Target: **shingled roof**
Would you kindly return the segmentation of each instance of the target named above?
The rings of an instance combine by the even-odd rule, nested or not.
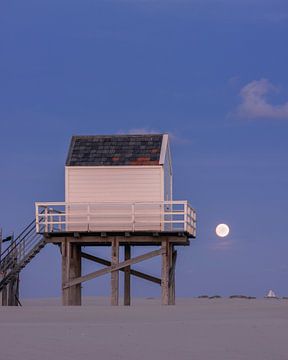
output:
[[[86,136],[74,136],[72,137],[69,151],[66,163],[66,166],[110,166],[137,165],[141,166],[146,165],[159,165],[159,164],[163,134],[145,134],[143,135],[108,135]]]

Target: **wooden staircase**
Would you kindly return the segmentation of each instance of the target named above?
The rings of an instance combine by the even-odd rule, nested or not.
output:
[[[2,305],[16,306],[21,304],[19,300],[19,275],[22,269],[26,267],[30,262],[41,250],[45,245],[45,240],[42,235],[36,233],[36,222],[34,219],[20,234],[11,244],[6,250],[1,253],[0,260],[0,293],[2,293]]]

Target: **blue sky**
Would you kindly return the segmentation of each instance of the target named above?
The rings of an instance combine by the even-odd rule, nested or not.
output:
[[[198,212],[198,237],[190,246],[179,250],[177,281],[178,296],[196,296],[204,293],[226,295],[240,293],[262,296],[271,288],[279,295],[288,295],[287,231],[288,189],[288,75],[287,69],[288,1],[185,0],[99,1],[36,1],[3,0],[0,5],[0,222],[5,234],[19,231],[34,215],[34,201],[60,201],[64,199],[64,165],[70,138],[74,134],[107,134],[135,132],[167,132],[171,135],[174,167],[174,198],[187,199]],[[23,271],[21,287],[23,297],[60,295],[60,255],[55,247],[49,246]],[[109,293],[108,277],[84,285],[84,293],[99,295]],[[134,279],[133,292],[139,296],[159,295],[159,288]],[[223,241],[215,237],[214,230],[218,222],[227,222],[231,227],[231,234]],[[146,264],[155,276],[160,269],[156,260]],[[89,272],[94,267],[85,263],[84,270]],[[139,268],[145,270],[144,262]]]

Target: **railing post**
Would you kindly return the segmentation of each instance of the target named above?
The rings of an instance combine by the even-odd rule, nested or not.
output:
[[[48,208],[48,232],[53,232],[53,215],[51,215],[53,210],[54,209]]]
[[[45,231],[47,234],[48,230],[48,208],[49,207],[45,206],[44,215]]]
[[[88,202],[87,207],[87,230],[89,233],[90,225],[89,227],[90,221],[90,205]]]
[[[165,221],[164,223],[165,215],[165,202],[160,202],[159,204],[160,220],[160,231],[164,231],[165,229]]]
[[[39,208],[37,202],[35,205],[35,212],[36,228],[36,232],[39,233]]]
[[[135,229],[135,203],[132,203],[132,230],[134,233]]]
[[[185,233],[187,230],[187,211],[188,207],[187,205],[187,201],[185,201],[184,204],[184,229],[183,229]]]
[[[70,208],[71,207],[67,204],[69,203],[65,203],[65,208],[64,213],[65,211],[65,217],[63,217],[64,219],[64,231],[67,231],[69,227],[68,225],[69,225],[70,218],[68,214],[69,214]]]
[[[169,214],[168,218],[170,221],[169,227],[168,227],[170,231],[173,231],[173,212],[174,208],[173,203],[170,199],[168,207],[168,212],[170,212],[170,216]]]
[[[39,206],[36,202],[35,206],[35,210],[36,226],[36,231],[37,233],[40,232],[40,227],[39,212]]]

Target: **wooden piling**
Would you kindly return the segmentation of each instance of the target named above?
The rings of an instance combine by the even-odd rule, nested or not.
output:
[[[71,244],[66,238],[62,245],[62,250],[61,248],[62,258],[62,304],[67,306],[68,305],[81,305],[81,284],[78,284],[65,288],[66,283],[72,280],[81,276],[81,246],[76,244]]]
[[[124,268],[124,305],[126,306],[130,306],[131,304],[131,268],[132,267],[128,266]],[[124,250],[125,254],[124,255],[125,261],[128,260],[130,260],[131,256],[131,246],[129,245],[125,245]]]
[[[169,305],[175,305],[175,272],[177,256],[177,252],[172,244],[170,244],[170,261],[169,280]]]
[[[162,259],[161,280],[161,289],[162,297],[161,295],[162,301],[162,305],[168,305],[169,303],[169,278],[170,260],[169,243],[168,239],[166,239],[162,241]]]
[[[2,306],[8,306],[8,299],[7,286],[4,286],[2,290]]]
[[[112,268],[111,275],[111,305],[114,306],[118,306],[119,304],[119,270],[113,270],[113,267],[117,266],[119,262],[119,242],[117,238],[118,237],[114,237],[111,244],[112,251],[111,258],[111,264]]]
[[[7,286],[7,302],[8,306],[16,306],[18,305],[19,293],[19,277],[17,274],[16,276],[12,278],[9,282]]]

